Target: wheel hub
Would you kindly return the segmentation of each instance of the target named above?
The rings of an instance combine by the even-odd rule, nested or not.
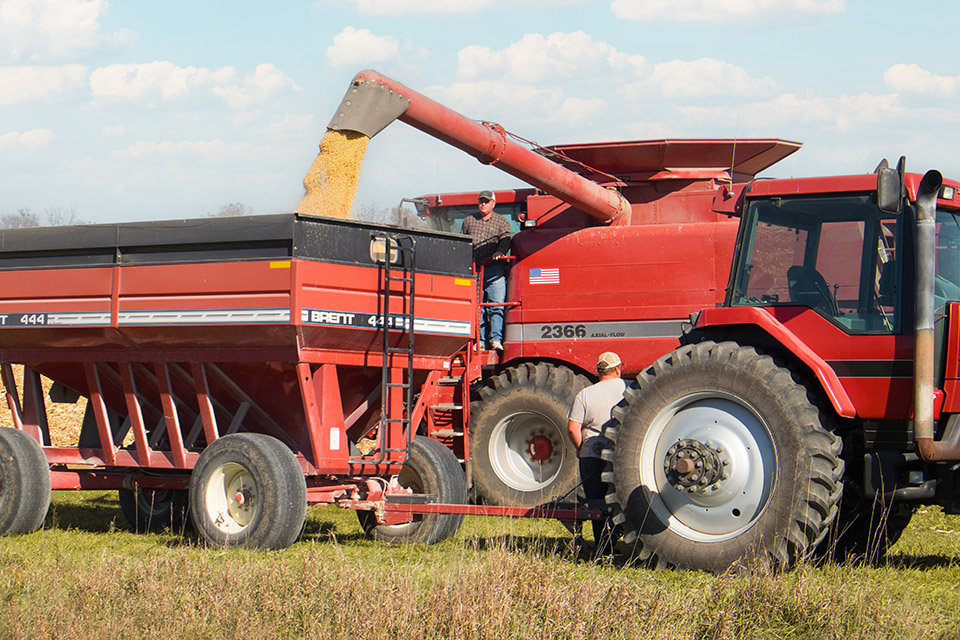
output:
[[[544,435],[536,435],[527,444],[528,453],[531,459],[538,462],[542,462],[550,459],[553,454],[553,444],[551,440]]]
[[[724,455],[724,448],[710,441],[704,442],[694,439],[681,439],[671,446],[666,453],[663,465],[665,475],[669,483],[680,492],[701,494],[719,489],[722,482],[729,477],[730,459]]]

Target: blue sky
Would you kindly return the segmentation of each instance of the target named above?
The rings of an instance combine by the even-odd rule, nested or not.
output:
[[[668,138],[776,137],[803,142],[805,147],[764,174],[775,177],[870,172],[883,157],[907,156],[911,171],[936,167],[952,178],[960,177],[960,161],[952,149],[960,132],[960,58],[953,51],[960,4],[945,1],[741,0],[407,0],[219,1],[0,0],[0,212],[70,210],[92,222],[198,217],[239,201],[256,213],[293,211],[303,191],[301,184],[330,118],[355,72],[371,67],[473,118],[498,122],[509,130],[541,144]],[[370,141],[354,210],[394,207],[402,197],[428,193],[517,186],[518,181],[398,122]]]

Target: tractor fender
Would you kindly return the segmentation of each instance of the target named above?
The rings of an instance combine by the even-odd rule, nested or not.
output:
[[[813,372],[838,416],[845,418],[855,418],[856,408],[850,398],[832,367],[814,351],[810,348],[766,309],[754,307],[725,307],[727,308],[707,309],[700,312],[694,325],[694,330],[706,330],[712,327],[731,326],[737,325],[757,327],[766,333],[797,358]]]

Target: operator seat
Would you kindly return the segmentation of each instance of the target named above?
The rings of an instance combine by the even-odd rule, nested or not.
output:
[[[839,310],[835,299],[822,275],[813,267],[795,265],[788,268],[787,272],[788,286],[791,301],[817,309],[835,317],[839,316]]]

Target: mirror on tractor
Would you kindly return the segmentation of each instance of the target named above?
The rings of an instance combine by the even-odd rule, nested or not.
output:
[[[877,183],[877,194],[878,208],[885,213],[899,214],[901,209],[902,179],[902,174],[896,169],[880,166],[877,171],[878,176]]]

